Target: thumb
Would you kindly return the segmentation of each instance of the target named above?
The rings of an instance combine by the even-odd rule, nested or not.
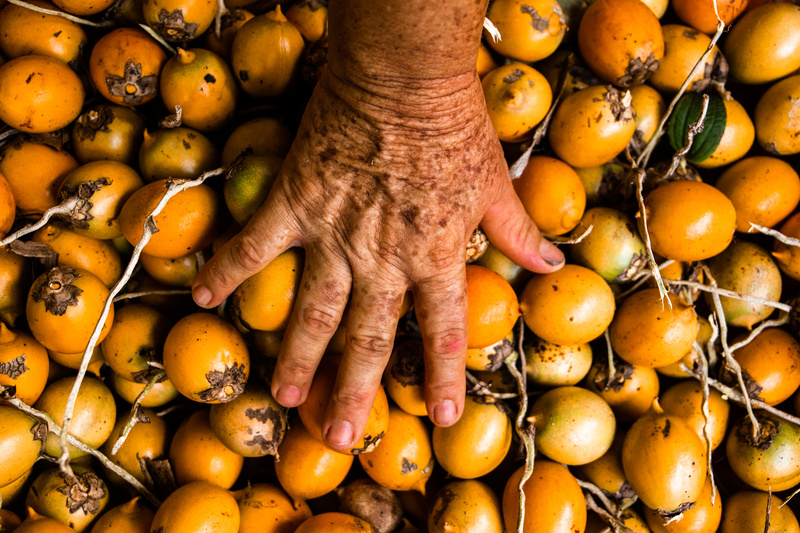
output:
[[[562,251],[543,237],[535,224],[528,214],[513,187],[510,179],[505,179],[494,202],[484,215],[480,225],[492,244],[510,259],[528,270],[538,273],[548,273],[559,269],[564,263],[565,259]]]

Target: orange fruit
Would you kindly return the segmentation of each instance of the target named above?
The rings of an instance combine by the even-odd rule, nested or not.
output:
[[[758,388],[758,397],[766,403],[774,406],[791,397],[800,385],[800,344],[793,335],[779,328],[767,328],[754,337],[752,341],[733,352],[734,358]],[[741,341],[743,337],[735,340]]]
[[[293,532],[304,521],[312,516],[312,512],[308,505],[305,501],[293,501],[280,486],[274,483],[255,483],[232,493],[238,503],[240,515],[240,524],[239,533],[262,533],[266,525],[276,533],[286,533]]]
[[[25,55],[10,60],[0,65],[0,119],[8,125],[24,132],[33,133],[50,132],[67,126],[80,114],[84,101],[84,92],[83,85],[79,77],[66,63],[54,58],[38,55]]]
[[[325,512],[311,517],[304,521],[293,533],[319,533],[323,532],[328,533],[373,533],[379,531],[367,522],[350,514],[339,512]]]
[[[47,144],[30,141],[12,142],[3,147],[0,162],[0,172],[8,182],[13,192],[17,210],[22,214],[40,214],[59,204],[58,193],[59,187],[68,174],[79,166],[78,162],[68,151],[57,149]]]
[[[176,482],[181,485],[197,481],[203,481],[228,489],[235,483],[243,467],[244,458],[226,447],[215,434],[209,422],[209,408],[202,407],[182,422],[173,436],[169,449],[169,460],[174,472]]]
[[[690,262],[709,258],[723,251],[732,240],[736,225],[736,212],[733,204],[720,190],[706,183],[682,180],[665,183],[648,194],[645,199],[645,214],[653,251],[669,259]],[[639,225],[640,233],[644,234],[643,224],[640,212]]]
[[[629,90],[632,98],[631,104],[635,112],[636,122],[636,127],[633,141],[642,149],[652,138],[666,111],[666,104],[659,91],[648,85],[636,85]]]
[[[800,533],[800,524],[791,506],[782,505],[783,501],[779,496],[760,491],[748,490],[742,490],[731,495],[725,502],[720,533],[741,533],[747,531],[763,531],[766,522],[768,503],[770,499],[770,525],[769,532]]]
[[[502,39],[496,41],[487,37],[488,44],[501,55],[521,61],[534,62],[546,58],[556,50],[564,38],[567,28],[564,14],[559,3],[554,0],[499,0],[492,3],[488,11],[487,16],[501,34]]]
[[[653,368],[629,364],[615,357],[615,376],[609,376],[608,360],[603,358],[594,363],[586,377],[586,388],[602,397],[610,406],[618,420],[624,422],[634,421],[648,411],[653,401],[658,395],[660,386],[657,372]]]
[[[141,251],[150,255],[163,258],[175,258],[199,251],[211,244],[217,234],[222,210],[221,203],[216,194],[209,186],[202,184],[182,191],[171,197],[154,221],[159,231],[155,233]],[[125,237],[135,247],[142,238],[145,221],[167,191],[169,184],[168,180],[158,180],[136,190],[125,202],[119,216],[120,226]]]
[[[684,511],[681,520],[665,525],[665,518],[652,509],[644,509],[645,517],[652,533],[714,533],[718,531],[722,516],[722,504],[718,488],[712,503],[712,493],[715,489],[708,476],[699,497],[692,508]]]
[[[796,135],[797,130],[796,123],[800,114],[800,75],[791,75],[775,83],[762,94],[755,108],[754,119],[757,140],[760,146],[767,152],[776,156],[797,154],[800,150],[800,136]],[[798,18],[800,18],[800,6],[795,6],[798,10]]]
[[[233,130],[225,142],[221,155],[222,166],[228,167],[236,157],[245,152],[258,156],[263,155],[270,155],[284,158],[287,154],[292,143],[294,136],[291,130],[277,119],[270,117],[260,117],[245,122]]]
[[[793,279],[800,280],[800,248],[783,243],[775,238],[772,254],[782,272]],[[795,213],[780,226],[780,232],[787,236],[795,238],[800,238],[800,213]]]
[[[15,407],[0,404],[0,448],[0,488],[13,483],[32,469],[42,449],[42,439],[46,438],[47,428]]]
[[[700,168],[716,168],[737,161],[748,153],[755,139],[755,128],[753,122],[742,104],[732,98],[725,98],[724,103],[727,117],[724,131],[717,147],[709,157],[701,161],[696,161],[695,165]]]
[[[147,460],[166,460],[169,441],[172,431],[164,420],[151,409],[144,409],[139,412],[139,418],[137,422],[129,431],[122,446],[114,454],[112,451],[117,441],[121,437],[123,428],[128,421],[129,412],[122,412],[116,422],[109,438],[100,449],[111,462],[127,471],[142,483],[147,484],[147,476],[144,471],[143,466]],[[114,474],[109,475],[108,479],[122,485],[127,483]]]
[[[345,478],[350,469],[354,459],[353,455],[343,454],[334,451],[323,444],[308,432],[303,424],[296,420],[291,425],[278,449],[280,461],[275,462],[275,470],[278,481],[286,492],[296,501],[320,497],[334,490]]]
[[[0,12],[0,50],[7,59],[30,54],[36,54],[55,58],[69,65],[78,63],[83,54],[83,50],[87,45],[87,36],[80,24],[58,15],[41,13],[22,6],[6,5]],[[37,7],[58,11],[57,7],[48,1],[32,0],[31,4]]]
[[[177,398],[180,394],[169,379],[163,381],[155,384],[139,404],[143,407],[158,407],[166,404]],[[111,386],[116,393],[118,397],[125,401],[129,404],[133,404],[136,399],[143,391],[147,385],[146,383],[140,383],[125,379],[113,372],[111,372],[110,380]]]
[[[483,481],[471,480],[452,480],[440,489],[430,507],[428,512],[427,529],[428,533],[449,533],[453,531],[479,531],[483,533],[503,533],[503,521],[501,505],[498,496],[490,486]]]
[[[8,328],[4,323],[0,321],[0,365],[4,370],[0,375],[0,385],[16,387],[15,394],[18,399],[29,405],[33,405],[44,390],[48,377],[50,362],[47,351],[31,334],[23,330],[16,331]]]
[[[275,331],[284,330],[288,323],[299,288],[304,266],[304,251],[300,248],[291,248],[281,254],[257,273],[246,280],[235,290],[231,302],[232,310],[245,328],[265,331]]]
[[[562,235],[574,229],[581,220],[586,204],[586,193],[580,177],[570,166],[558,159],[541,155],[536,155],[531,157],[522,174],[512,182],[516,191],[526,210],[541,232],[548,235]]]
[[[205,312],[197,312],[184,317],[171,328],[163,346],[163,365],[168,377],[179,392],[194,401],[214,404],[233,400],[243,391],[250,372],[250,361],[249,352],[243,337],[233,325],[216,315]]]
[[[589,269],[578,265],[567,264],[558,271],[548,274],[536,275],[528,282],[523,291],[520,305],[526,325],[538,336],[555,344],[570,346],[584,344],[602,335],[613,319],[615,310],[614,296],[607,282],[597,273]]]
[[[650,77],[648,82],[659,91],[665,94],[676,94],[681,86],[701,57],[706,51],[711,41],[710,37],[693,28],[680,24],[666,24],[662,28],[665,44],[665,52],[659,67]],[[711,54],[707,56],[702,66],[694,75],[688,87],[689,90],[700,91],[714,78],[716,65],[722,60],[720,50],[715,46]]]
[[[427,407],[425,401],[424,378],[424,349],[421,339],[411,339],[399,342],[394,349],[384,372],[384,386],[387,394],[400,408],[411,415],[420,416],[427,416]]]
[[[669,302],[663,302],[657,288],[648,288],[637,291],[626,298],[619,308],[609,328],[610,342],[616,353],[623,359],[631,364],[653,368],[669,365],[682,358],[691,348],[696,338],[698,329],[697,315],[693,307],[685,304],[675,293],[668,293]]]
[[[180,257],[172,258],[165,258],[157,257],[142,253],[140,256],[140,263],[145,271],[156,281],[168,287],[183,288],[191,288],[199,268],[198,261],[196,253],[191,253]]]
[[[494,68],[481,79],[489,116],[500,140],[507,142],[517,142],[530,137],[534,128],[546,115],[552,101],[552,91],[545,77],[535,69],[524,63],[516,62]]]
[[[736,211],[736,229],[741,232],[750,233],[757,231],[751,227],[751,222],[771,229],[793,212],[800,202],[800,175],[784,160],[768,156],[753,156],[741,160],[726,169],[714,185],[731,200]]]
[[[317,41],[327,34],[328,24],[328,9],[326,5],[322,3],[312,2],[301,2],[290,5],[285,14],[287,20],[293,24],[300,32],[307,41],[312,42]]]
[[[687,24],[707,34],[714,34],[718,23],[717,14],[727,26],[743,11],[749,2],[741,0],[672,0],[672,5],[678,17]]]
[[[165,499],[157,510],[149,530],[164,533],[183,533],[189,531],[224,533],[237,533],[240,525],[240,515],[236,500],[229,491],[210,483],[201,481],[195,481],[182,486],[173,492]]]
[[[430,434],[424,422],[417,416],[409,414],[397,407],[391,406],[389,413],[389,424],[386,433],[379,446],[369,454],[362,454],[357,457],[365,472],[377,483],[391,490],[398,491],[416,490],[424,495],[426,482],[431,476],[433,465],[433,454]]]
[[[311,436],[323,444],[323,424],[329,400],[332,396],[338,370],[340,357],[324,357],[316,372],[306,400],[298,406],[297,411],[303,424]],[[375,449],[385,435],[389,422],[389,405],[383,386],[378,387],[362,438],[348,451],[353,455],[368,453]]]
[[[690,426],[705,441],[705,417],[702,411],[702,400],[703,396],[702,387],[699,381],[695,379],[681,380],[664,391],[659,400],[661,406],[666,414],[679,416],[688,422]],[[722,442],[725,436],[729,417],[730,405],[727,400],[716,389],[710,389],[709,394],[708,407],[709,411],[708,432],[711,440],[712,450],[717,448]]]
[[[21,256],[11,251],[8,246],[0,247],[0,319],[9,326],[13,327],[17,319],[25,310],[27,292],[30,286],[32,274],[32,260]]]
[[[148,533],[154,517],[154,512],[140,502],[140,497],[137,496],[126,503],[121,504],[106,511],[97,521],[92,528],[91,533]]]
[[[6,236],[13,224],[16,216],[16,202],[12,188],[8,181],[0,173],[0,239]]]
[[[468,333],[467,348],[482,348],[493,344],[503,339],[513,328],[520,313],[519,303],[516,294],[511,286],[503,277],[489,269],[475,264],[466,265],[467,293]]]

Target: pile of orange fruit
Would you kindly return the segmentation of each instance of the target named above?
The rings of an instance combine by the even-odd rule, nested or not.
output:
[[[491,245],[468,252],[468,394],[459,423],[437,428],[426,418],[422,345],[410,300],[363,438],[350,455],[334,452],[322,443],[320,426],[346,336],[343,325],[332,339],[307,401],[294,411],[282,408],[269,394],[269,380],[303,272],[303,250],[290,249],[242,285],[215,314],[196,307],[187,292],[203,262],[243,226],[263,202],[282,165],[314,83],[325,65],[328,2],[324,0],[120,0],[29,0],[0,8],[0,234],[0,356],[0,532],[399,532],[539,532],[800,533],[796,501],[781,505],[800,485],[800,325],[796,311],[800,273],[800,5],[784,0],[493,0],[485,16],[502,38],[485,33],[476,64],[490,117],[514,169],[514,188],[539,229],[563,248],[568,262],[552,275],[527,272]],[[219,175],[173,195],[155,219],[158,228],[127,275],[132,251],[146,233],[148,217],[175,180],[193,180],[215,169]],[[69,400],[74,402],[68,447],[28,405],[61,426]],[[58,213],[34,231],[8,238],[56,207]],[[130,275],[122,296],[110,302],[110,289]]]

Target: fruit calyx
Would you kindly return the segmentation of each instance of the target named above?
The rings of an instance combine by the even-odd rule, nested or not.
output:
[[[31,295],[35,302],[43,301],[47,311],[56,316],[62,316],[70,306],[78,305],[78,296],[84,291],[72,283],[81,276],[74,267],[54,267],[44,275],[37,279],[32,286]]]

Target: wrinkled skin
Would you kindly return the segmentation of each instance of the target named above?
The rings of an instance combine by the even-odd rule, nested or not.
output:
[[[499,141],[486,112],[482,89],[474,66],[485,4],[474,5],[467,38],[473,45],[466,58],[451,58],[454,72],[425,71],[419,76],[385,75],[398,65],[364,68],[352,58],[364,54],[347,35],[348,46],[336,46],[346,38],[332,29],[330,61],[307,107],[295,141],[269,197],[247,226],[205,265],[192,288],[196,303],[208,308],[219,304],[236,286],[291,246],[302,246],[307,251],[303,279],[273,377],[272,390],[277,401],[290,408],[303,402],[324,349],[336,330],[349,299],[346,346],[323,431],[328,446],[347,451],[362,432],[391,350],[404,292],[411,290],[425,348],[426,401],[430,418],[438,425],[451,425],[461,416],[465,392],[466,309],[465,246],[474,228],[480,224],[492,242],[511,259],[534,272],[551,272],[563,263],[563,253],[541,237],[514,192]],[[331,29],[338,16],[331,2]]]

